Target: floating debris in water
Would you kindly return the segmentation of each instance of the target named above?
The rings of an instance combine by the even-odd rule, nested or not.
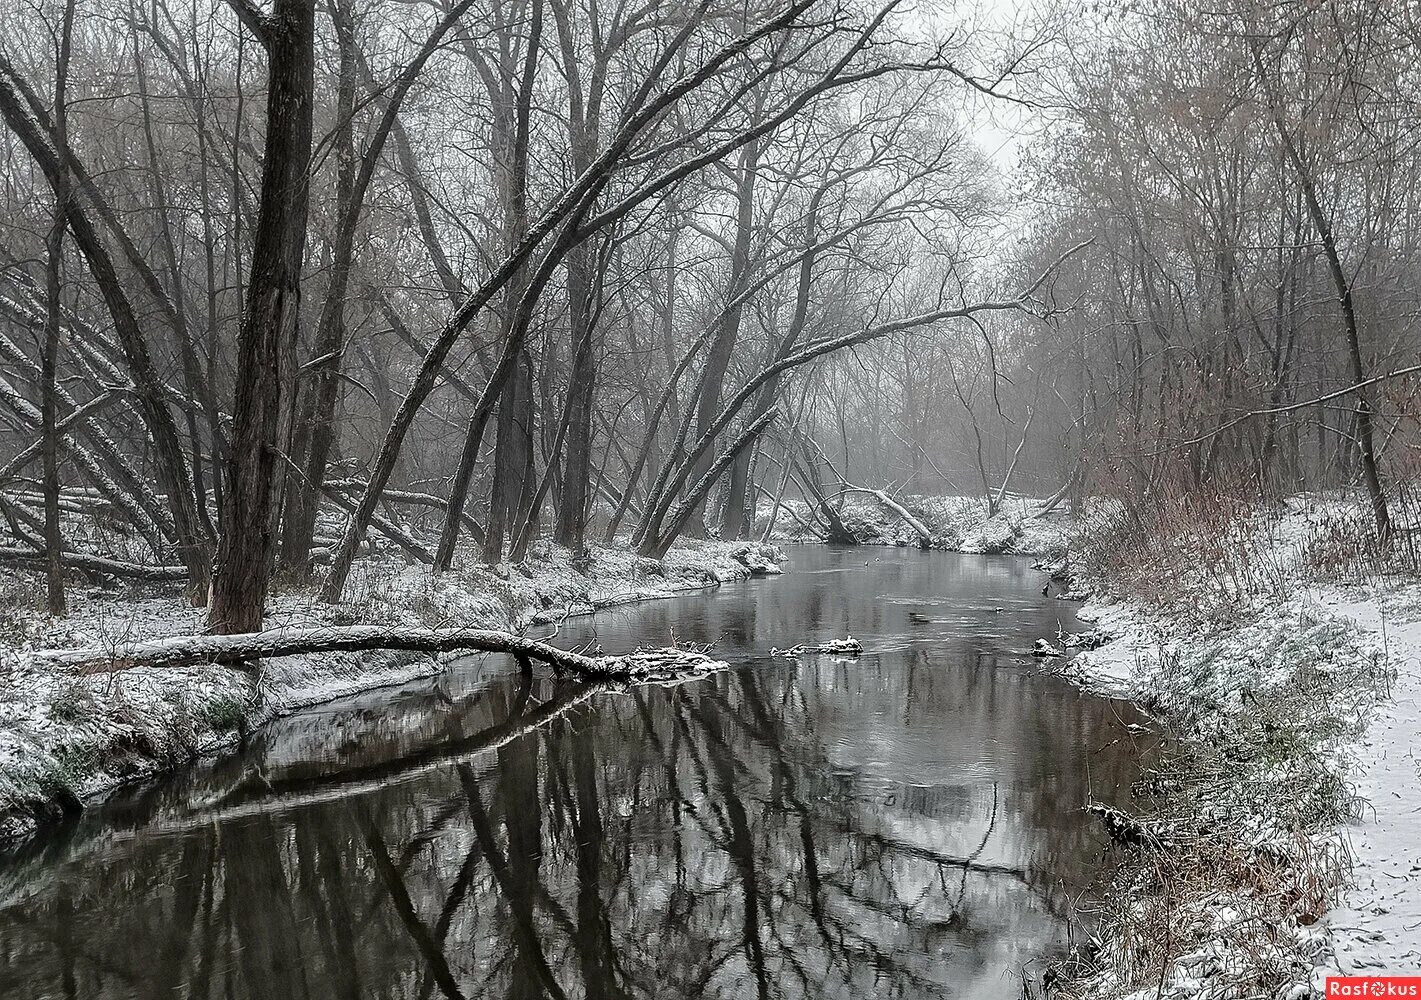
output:
[[[851,635],[843,639],[838,639],[818,644],[807,645],[803,644],[787,649],[771,648],[772,655],[779,655],[793,658],[804,655],[817,654],[837,655],[857,658],[862,652],[862,644]]]

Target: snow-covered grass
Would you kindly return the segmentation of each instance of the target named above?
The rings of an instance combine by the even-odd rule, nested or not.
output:
[[[1055,557],[1063,553],[1071,521],[1063,505],[1043,514],[1040,500],[1012,496],[1005,498],[997,514],[989,516],[987,501],[981,496],[905,496],[897,500],[931,531],[933,548],[970,553],[1001,553]],[[835,504],[844,523],[859,544],[910,546],[920,544],[919,535],[900,515],[869,494],[849,494]],[[810,508],[801,500],[786,500],[780,512],[772,537],[783,542],[819,541],[821,537],[807,527],[816,521]],[[763,517],[759,525],[762,531],[767,521]]]
[[[1141,792],[1153,810],[1141,818],[1160,842],[1122,851],[1120,882],[1098,915],[1097,934],[1055,984],[1056,996],[1077,998],[1314,997],[1337,969],[1414,972],[1421,927],[1415,867],[1421,859],[1421,825],[1414,823],[1418,773],[1411,747],[1420,744],[1421,624],[1406,625],[1408,647],[1384,613],[1411,592],[1410,583],[1377,559],[1347,587],[1339,586],[1339,552],[1352,551],[1358,505],[1344,498],[1308,496],[1261,508],[1207,496],[1166,510],[1158,520],[1099,509],[1072,541],[1068,571],[1098,598],[1083,613],[1116,639],[1058,666],[1085,685],[1134,699],[1157,718],[1167,740]]]
[[[0,843],[24,837],[41,821],[121,783],[233,745],[241,731],[296,708],[437,671],[448,658],[407,653],[339,653],[266,659],[257,674],[215,665],[129,669],[85,675],[39,665],[23,654],[31,650],[85,647],[112,648],[128,642],[201,632],[204,614],[187,603],[178,586],[128,585],[116,590],[74,586],[69,593],[70,614],[59,620],[43,614],[43,582],[34,574],[6,569],[0,572]],[[647,560],[621,548],[595,548],[581,561],[569,551],[540,542],[521,564],[486,567],[469,558],[439,578],[393,554],[367,556],[355,564],[343,603],[326,605],[309,589],[280,591],[268,602],[267,627],[355,623],[496,628],[515,631],[613,605],[666,596],[778,571],[785,556],[770,544],[686,540],[660,560]]]

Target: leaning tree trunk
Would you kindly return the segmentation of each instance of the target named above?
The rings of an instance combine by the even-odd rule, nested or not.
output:
[[[591,298],[593,285],[589,248],[584,244],[570,252],[568,259],[568,292],[571,302],[573,347],[568,389],[569,399],[562,495],[553,540],[577,552],[584,548],[592,473],[593,398],[597,369]]]
[[[44,518],[44,540],[46,555],[47,607],[50,616],[60,616],[66,613],[60,524],[58,459],[60,443],[58,424],[58,357],[60,345],[61,317],[60,299],[65,222],[69,192],[68,172],[62,164],[54,191],[54,204],[50,228],[46,240],[46,306],[42,360],[42,451]],[[60,150],[67,148],[66,88],[75,0],[67,0],[59,43],[54,119],[55,147]]]
[[[776,350],[777,359],[786,356],[794,349],[806,325],[815,267],[818,213],[822,198],[828,189],[827,185],[818,189],[811,200],[805,219],[804,245],[806,249],[800,263],[796,289],[795,308],[788,330]],[[753,493],[749,490],[751,450],[747,449],[738,455],[732,466],[722,528],[723,537],[736,539],[749,537],[753,527]],[[761,387],[750,415],[752,420],[772,407],[779,396],[781,378],[777,375]]]
[[[341,56],[337,103],[339,125],[336,139],[339,161],[337,184],[338,225],[329,284],[317,329],[310,380],[295,431],[292,451],[302,470],[299,477],[290,477],[282,542],[282,562],[301,579],[309,575],[309,557],[321,488],[336,441],[336,412],[340,398],[340,375],[346,337],[344,307],[354,262],[355,240],[367,193],[388,138],[396,128],[402,103],[427,61],[474,1],[464,0],[446,12],[416,55],[394,81],[366,149],[356,166],[352,121],[357,109],[353,87],[362,57],[358,47],[352,13],[347,2],[337,5],[333,13]]]
[[[208,573],[207,542],[196,509],[186,461],[173,417],[167,406],[167,390],[156,368],[135,311],[119,277],[113,260],[93,221],[73,197],[66,200],[67,223],[75,243],[86,262],[112,321],[134,386],[138,411],[152,440],[159,485],[168,495],[180,556],[189,573],[191,595],[198,603]],[[0,55],[0,113],[44,173],[51,188],[55,188],[66,168],[80,177],[69,151],[56,151],[31,111],[33,92],[8,61]]]
[[[561,254],[575,237],[580,213],[565,225],[556,242],[532,274],[519,302],[501,355],[475,405],[450,491],[445,521],[434,563],[436,573],[447,571],[451,566],[462,517],[485,428],[497,402],[518,366],[533,309]],[[337,551],[331,573],[322,592],[327,600],[334,600],[342,586],[351,554],[351,535],[347,533],[341,550]],[[388,478],[387,460],[392,461],[394,439],[388,436],[371,476],[372,487]],[[402,437],[413,417],[410,402],[416,391],[412,388],[396,417]],[[370,504],[371,493],[368,489],[361,508]],[[368,516],[357,510],[355,523]]]
[[[686,525],[696,512],[703,509],[705,499],[716,480],[743,450],[750,446],[778,415],[778,409],[772,409],[753,421],[733,440],[722,454],[714,459],[705,473],[688,492],[679,504],[652,523],[653,530],[644,537],[638,548],[638,553],[643,556],[659,559],[663,558],[676,538],[685,532]]]
[[[260,210],[254,238],[246,308],[237,344],[237,379],[224,499],[227,505],[212,584],[209,628],[216,633],[250,632],[260,628],[274,554],[274,502],[278,464],[285,448],[301,297],[300,280],[306,240],[308,173],[311,157],[314,56],[314,0],[277,0],[271,16],[260,23],[269,58],[269,93]]]

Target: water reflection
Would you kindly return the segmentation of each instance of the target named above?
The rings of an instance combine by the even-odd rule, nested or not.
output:
[[[22,997],[585,997],[590,998],[1011,996],[1020,964],[1066,943],[1072,899],[1096,876],[1102,844],[1079,808],[1090,797],[1121,801],[1137,769],[1127,710],[1042,676],[1019,652],[1053,627],[1062,606],[1039,597],[1039,578],[1019,560],[886,551],[864,566],[862,551],[796,550],[796,573],[700,597],[638,606],[567,628],[559,641],[601,640],[608,648],[678,639],[715,639],[737,669],[688,685],[620,690],[519,676],[493,660],[464,663],[435,682],[357,699],[265,729],[245,755],[120,798],[0,871],[0,995]],[[873,652],[857,662],[775,660],[768,647],[853,633]]]

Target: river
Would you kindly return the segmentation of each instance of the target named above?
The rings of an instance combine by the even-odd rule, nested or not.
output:
[[[635,997],[650,998],[1017,997],[1020,968],[1062,952],[1080,928],[1075,912],[1107,875],[1104,836],[1081,808],[1090,799],[1127,806],[1146,746],[1129,729],[1142,719],[1126,704],[1085,694],[1041,669],[1026,653],[1035,639],[1075,625],[1073,606],[1041,595],[1044,577],[1023,558],[808,546],[792,548],[790,573],[695,595],[632,605],[563,623],[554,642],[616,651],[677,641],[710,642],[733,669],[690,683],[609,691],[542,676],[526,682],[501,657],[460,660],[436,678],[343,700],[275,722],[255,734],[241,753],[117,795],[0,865],[0,998]],[[853,635],[864,643],[860,659],[774,657],[770,648]]]

